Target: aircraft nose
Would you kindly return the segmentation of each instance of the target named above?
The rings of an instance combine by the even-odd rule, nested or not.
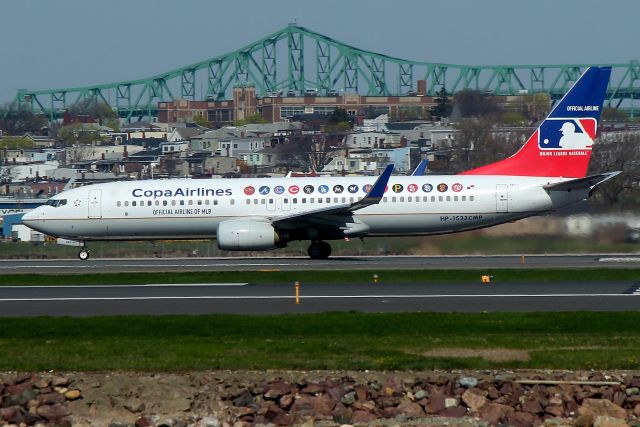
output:
[[[22,217],[22,223],[26,225],[34,224],[37,220],[42,219],[42,209],[39,207],[25,213]]]

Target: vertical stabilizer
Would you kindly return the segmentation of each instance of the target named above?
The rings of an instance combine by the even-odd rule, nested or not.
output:
[[[611,71],[611,67],[590,67],[579,78],[519,151],[509,158],[462,173],[464,175],[504,175],[582,178],[586,175],[599,120],[602,110]]]

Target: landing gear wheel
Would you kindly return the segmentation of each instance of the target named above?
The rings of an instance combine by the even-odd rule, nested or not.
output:
[[[89,252],[86,248],[82,248],[78,254],[78,258],[83,261],[88,260],[90,255]]]
[[[327,242],[321,241],[315,241],[317,242],[312,242],[308,249],[308,254],[311,259],[326,259],[330,256],[331,252],[331,246]]]

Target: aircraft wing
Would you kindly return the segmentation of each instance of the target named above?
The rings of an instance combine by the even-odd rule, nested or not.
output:
[[[357,210],[379,203],[383,196],[386,187],[394,167],[394,164],[389,164],[375,182],[365,197],[360,200],[353,203],[346,203],[333,205],[302,213],[275,217],[271,219],[273,225],[283,229],[296,229],[310,226],[314,226],[320,228],[354,228],[344,225],[350,223],[355,223],[351,213]]]
[[[616,172],[611,172],[593,175],[582,178],[579,178],[545,185],[544,188],[553,191],[566,191],[583,189],[592,188],[616,176],[622,172],[620,171],[614,171]]]
[[[420,176],[424,175],[425,172],[428,165],[428,160],[426,159],[422,159],[412,173],[411,176]]]

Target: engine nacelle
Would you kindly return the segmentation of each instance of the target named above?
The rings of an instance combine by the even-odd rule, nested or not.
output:
[[[218,223],[217,232],[217,244],[220,249],[225,250],[269,250],[278,247],[277,243],[279,239],[274,227],[269,223],[247,220],[229,220]]]

